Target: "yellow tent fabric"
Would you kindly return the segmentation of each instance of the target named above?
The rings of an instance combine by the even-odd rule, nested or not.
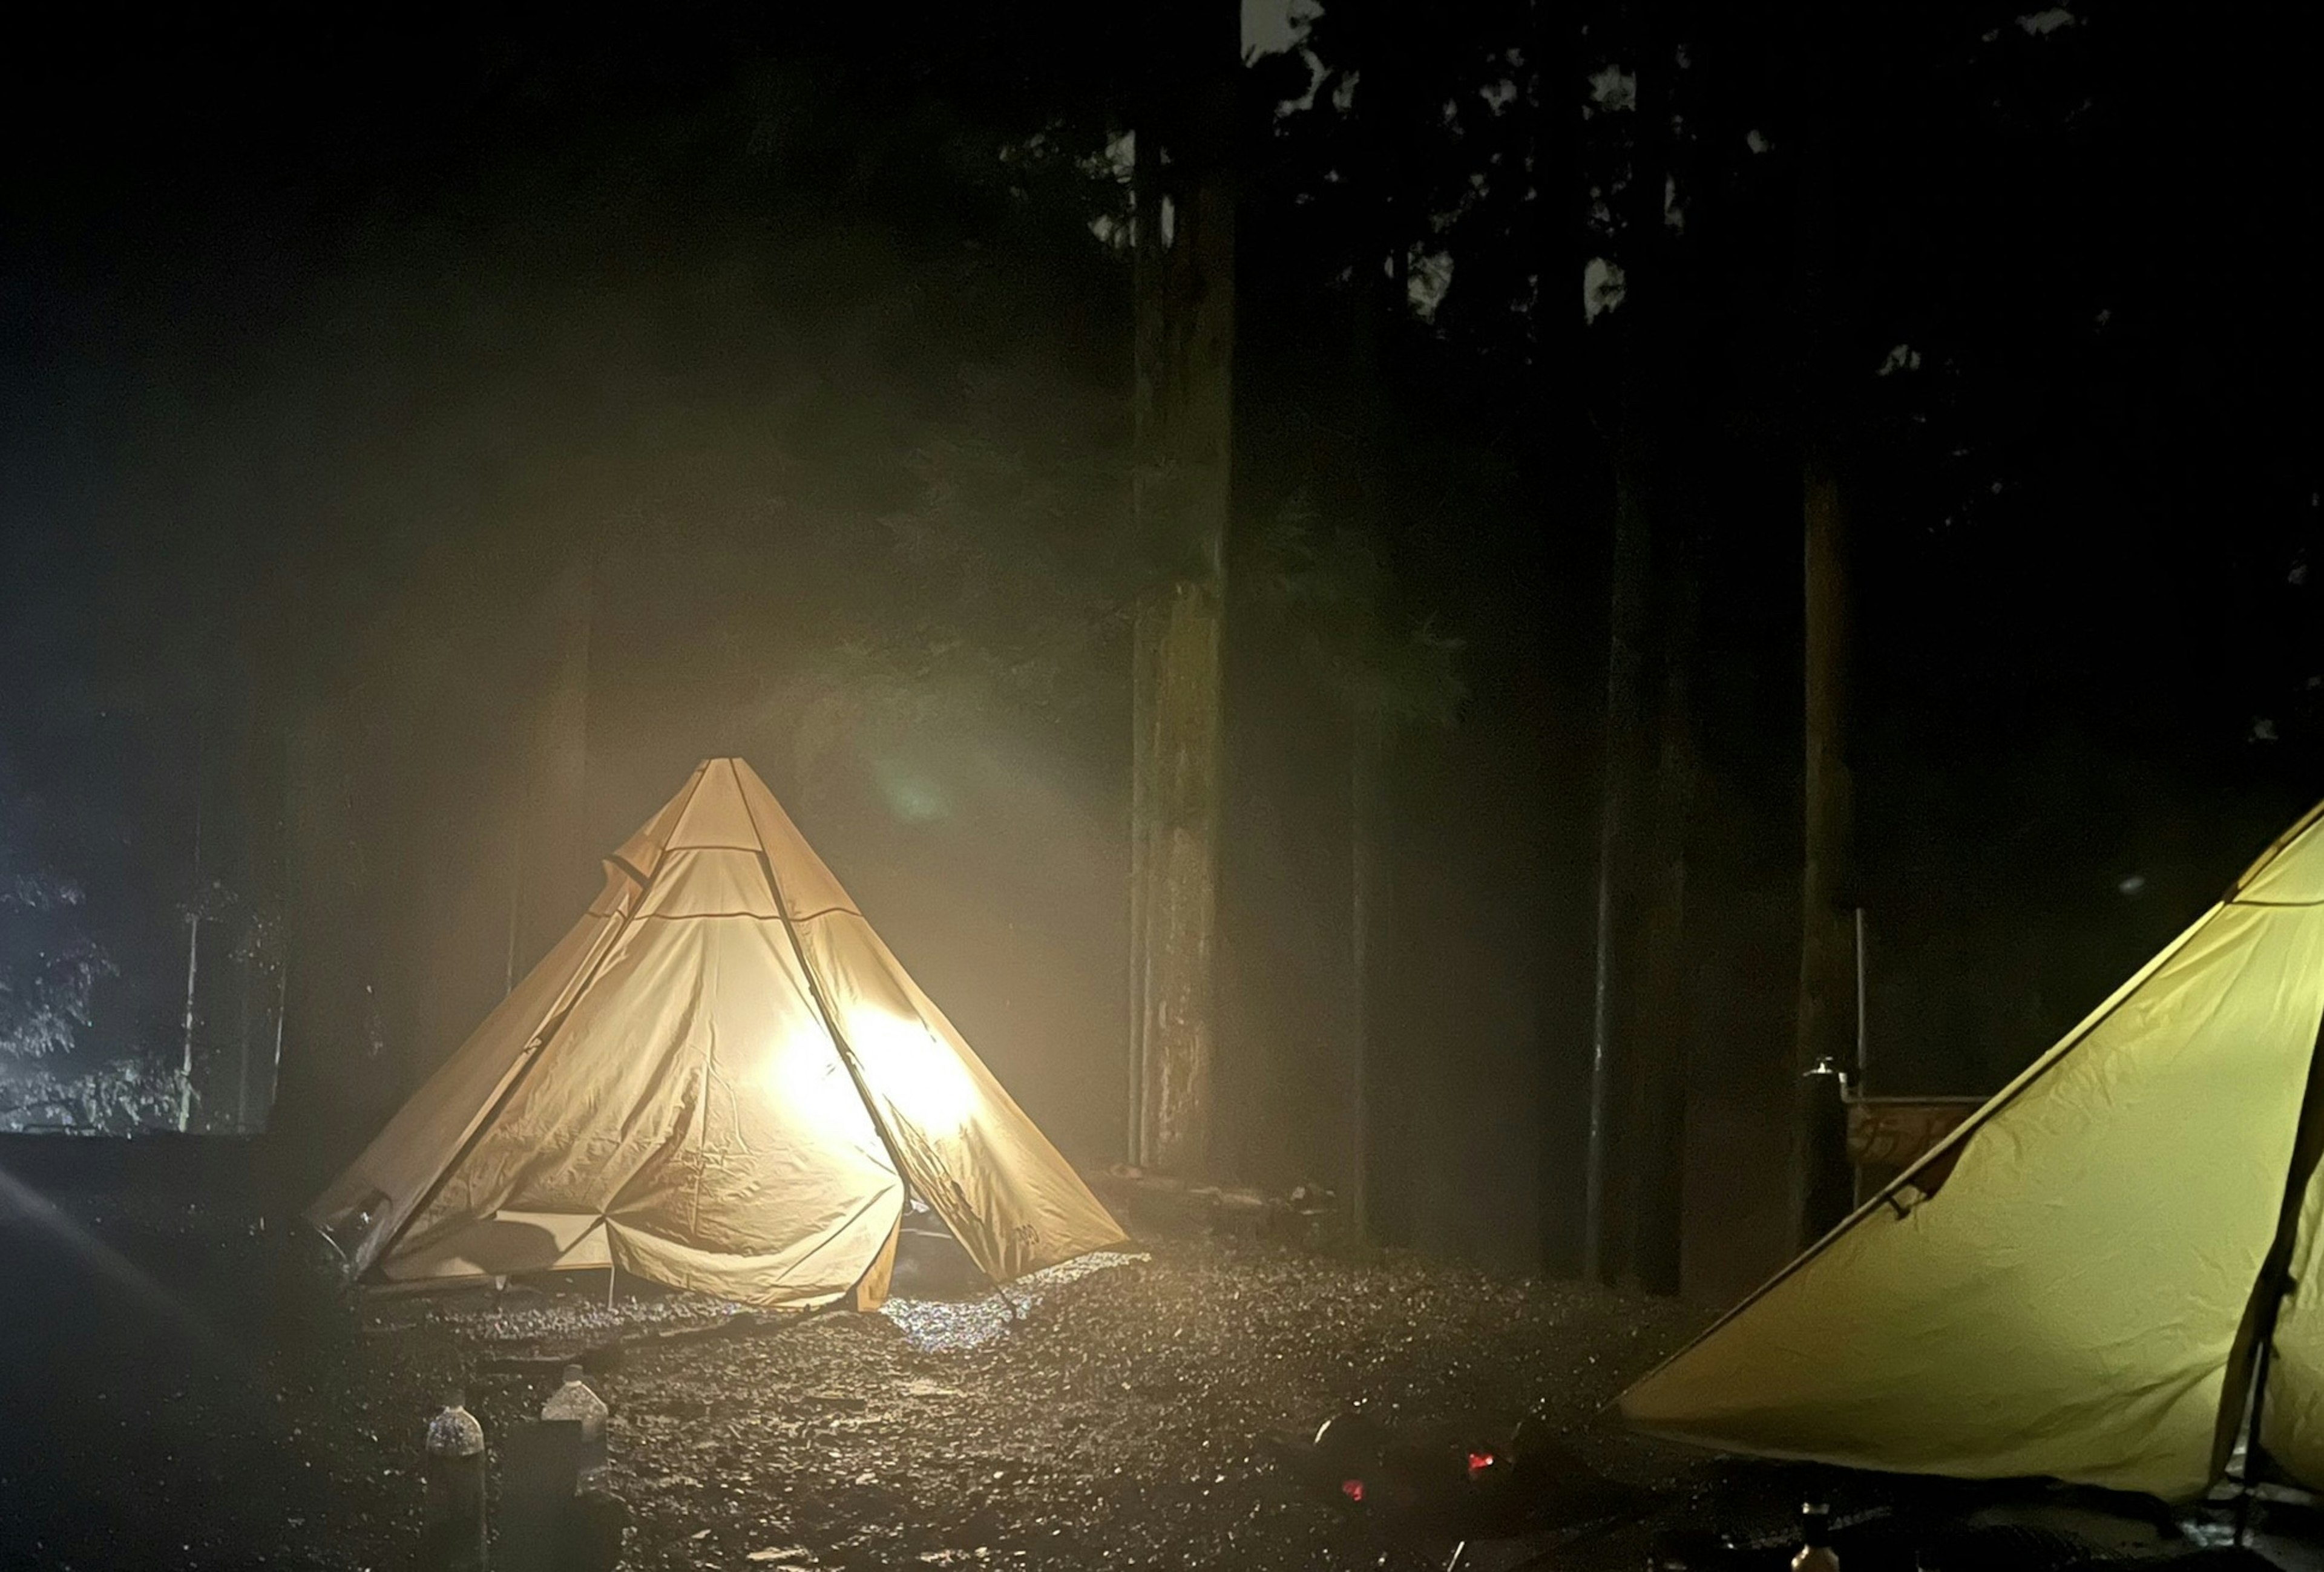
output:
[[[608,861],[605,887],[584,916],[305,1214],[340,1247],[351,1272],[414,1282],[604,1265],[741,1302],[800,1306],[877,1296],[908,1189],[940,1216],[982,1269],[1001,1282],[1123,1240],[1123,1231],[905,972],[746,762],[719,758],[699,766],[680,793]]]
[[[2260,859],[2230,893],[1938,1148],[1697,1340],[1623,1394],[1620,1411],[1641,1431],[1724,1450],[1873,1469],[1980,1478],[2039,1475],[2184,1501],[2215,1481],[2245,1417],[2252,1348],[2280,1291],[2269,1258],[2286,1248],[2301,1282],[2319,1248],[2312,1139],[2300,1138],[2324,997],[2324,837],[2318,809]],[[2261,1412],[2268,1451],[2310,1485],[2324,1485],[2324,1306],[2298,1291],[2283,1301]],[[2288,1189],[2305,1196],[2291,1238],[2282,1227]]]

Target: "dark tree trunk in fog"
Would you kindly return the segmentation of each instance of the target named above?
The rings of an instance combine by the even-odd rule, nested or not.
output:
[[[176,1127],[182,1133],[190,1129],[197,1014],[197,991],[202,917],[198,910],[188,916],[189,936]]]
[[[1655,1293],[1678,1293],[1682,1285],[1686,1112],[1692,1017],[1687,915],[1690,836],[1697,770],[1692,715],[1692,672],[1699,612],[1700,584],[1692,531],[1675,518],[1665,534],[1671,544],[1660,578],[1665,593],[1659,643],[1661,672],[1651,843],[1644,896],[1646,908],[1640,970],[1640,1043],[1632,1110],[1631,1273],[1639,1287]]]
[[[235,1130],[238,1133],[247,1132],[250,1127],[251,1053],[251,961],[246,951],[238,963],[238,1028],[237,1032]]]
[[[290,949],[287,933],[278,960],[272,1041],[264,1124],[271,1128],[275,1108],[280,1104],[283,1047],[290,996]]]
[[[205,899],[203,887],[205,808],[204,791],[208,739],[207,723],[198,722],[193,775],[195,798],[191,862],[192,891],[187,913],[189,936],[181,1034],[181,1056],[176,1126],[181,1133],[190,1129],[198,1010],[198,987],[201,931]]]
[[[1848,648],[1843,518],[1839,482],[1827,452],[1813,445],[1803,465],[1805,648],[1803,894],[1791,1187],[1795,1246],[1804,1247],[1846,1215],[1852,1200],[1838,1078],[1814,1071],[1848,1065],[1852,1040],[1852,783],[1846,756],[1845,671]]]
[[[1231,493],[1234,222],[1230,160],[1240,24],[1237,7],[1210,4],[1151,11],[1152,66],[1136,127],[1135,517],[1144,542],[1161,555],[1167,579],[1146,597],[1136,618],[1132,882],[1131,1053],[1137,1085],[1133,1161],[1164,1172],[1200,1172],[1208,1164],[1216,1034],[1217,862],[1220,833],[1225,551]]]
[[[1582,15],[1545,5],[1530,7],[1526,57],[1531,152],[1540,188],[1526,208],[1528,241],[1542,282],[1532,322],[1532,367],[1547,418],[1538,440],[1545,451],[1571,464],[1579,455],[1570,447],[1588,427],[1582,412],[1591,375],[1584,317],[1572,301],[1586,255],[1587,187],[1581,120],[1572,107],[1583,78]],[[1570,1108],[1574,1108],[1574,1034],[1566,1025],[1568,1003],[1549,980],[1566,975],[1572,962],[1564,934],[1554,932],[1553,949],[1541,957],[1537,1063],[1533,1095],[1540,1121],[1536,1180],[1540,1251],[1545,1267],[1572,1273],[1589,1227],[1586,1210],[1576,1206]],[[1535,561],[1535,595],[1545,604],[1556,603],[1563,557],[1544,542]],[[1544,672],[1557,670],[1566,657],[1550,618],[1537,625],[1532,652]],[[1545,801],[1557,802],[1573,795],[1579,775],[1561,759],[1545,758]]]
[[[1411,71],[1392,57],[1377,61],[1364,71],[1361,87],[1382,107],[1367,120],[1370,144],[1362,155],[1378,183],[1368,254],[1360,266],[1371,287],[1355,291],[1352,336],[1361,450],[1354,458],[1363,485],[1362,524],[1379,555],[1359,647],[1379,649],[1393,638],[1388,600],[1404,508],[1403,424],[1397,407],[1409,317],[1409,252],[1418,230],[1414,207],[1409,135],[1435,105],[1424,102]],[[1388,770],[1390,740],[1399,717],[1391,717],[1393,676],[1383,670],[1356,674],[1350,711],[1350,1086],[1349,1222],[1353,1238],[1368,1242],[1375,1229],[1370,1181],[1379,1157],[1379,1129],[1392,1104],[1375,1094],[1381,1065],[1377,1036],[1382,1012],[1374,959],[1390,953],[1384,929],[1393,912],[1393,807]]]
[[[1583,1206],[1582,1274],[1588,1282],[1609,1282],[1618,1267],[1612,1244],[1621,1231],[1609,1213],[1622,1065],[1619,951],[1627,903],[1624,887],[1632,838],[1640,714],[1649,542],[1643,481],[1632,454],[1618,457],[1609,615],[1602,766],[1597,844],[1590,1083]]]
[[[1675,435],[1680,303],[1662,199],[1675,158],[1665,128],[1670,119],[1674,44],[1667,14],[1625,3],[1612,8],[1609,58],[1635,71],[1636,105],[1616,120],[1628,133],[1602,151],[1618,167],[1591,176],[1618,191],[1609,251],[1625,271],[1628,286],[1621,304],[1592,327],[1602,375],[1615,389],[1613,417],[1604,424],[1614,510],[1611,552],[1594,932],[1590,1090],[1584,1191],[1583,1276],[1609,1283],[1637,1273],[1646,1208],[1669,1181],[1653,1128],[1663,1120],[1662,1102],[1676,1087],[1677,1048],[1655,989],[1669,970],[1655,948],[1663,899],[1657,862],[1665,828],[1646,803],[1648,731],[1647,668],[1655,572],[1675,538],[1665,513],[1672,487],[1663,471],[1684,452]]]
[[[1682,96],[1681,46],[1703,20],[1686,0],[1623,6],[1619,19],[1638,67],[1629,179],[1619,199],[1633,288],[1619,328],[1622,431],[1617,439],[1618,485],[1646,515],[1653,582],[1647,593],[1656,694],[1638,695],[1636,798],[1638,827],[1629,870],[1636,898],[1634,979],[1625,996],[1627,1102],[1621,1122],[1620,1276],[1652,1292],[1676,1293],[1682,1286],[1688,1095],[1692,1022],[1688,921],[1691,831],[1697,782],[1693,681],[1701,600],[1701,503],[1696,483],[1706,430],[1698,336],[1715,287],[1706,274],[1702,237],[1685,235],[1682,216],[1698,195],[1699,141],[1679,133],[1700,102]]]
[[[1813,1071],[1847,1064],[1852,1012],[1853,801],[1848,755],[1849,606],[1845,517],[1836,448],[1841,416],[1831,348],[1836,326],[1833,44],[1839,20],[1828,0],[1800,0],[1802,28],[1796,56],[1802,109],[1796,224],[1798,410],[1802,444],[1804,772],[1801,950],[1788,1191],[1795,1246],[1805,1247],[1845,1215],[1852,1200],[1838,1078]]]
[[[1348,1216],[1352,1235],[1360,1241],[1370,1237],[1370,1181],[1372,1156],[1373,1002],[1371,958],[1383,951],[1378,928],[1389,905],[1383,853],[1388,822],[1387,779],[1388,726],[1385,717],[1376,709],[1352,715],[1350,780],[1350,962],[1351,980],[1351,1100]]]

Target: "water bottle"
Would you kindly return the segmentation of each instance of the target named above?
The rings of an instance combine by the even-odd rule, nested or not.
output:
[[[456,1389],[447,1394],[446,1407],[429,1423],[426,1430],[421,1566],[430,1572],[485,1572],[487,1566],[486,1462],[484,1431],[479,1422],[465,1407],[465,1393]]]
[[[1823,1503],[1812,1502],[1802,1507],[1802,1546],[1790,1563],[1794,1572],[1840,1572],[1840,1562],[1831,1543],[1830,1508]]]
[[[565,1366],[562,1384],[543,1406],[540,1417],[545,1421],[578,1421],[582,1439],[581,1467],[577,1486],[585,1489],[599,1481],[606,1462],[605,1430],[609,1408],[585,1382],[583,1367],[576,1363]]]

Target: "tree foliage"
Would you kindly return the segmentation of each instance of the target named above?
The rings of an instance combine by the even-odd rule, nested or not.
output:
[[[92,1024],[94,995],[98,983],[116,971],[115,962],[99,941],[87,905],[84,886],[52,861],[59,843],[69,844],[42,799],[16,788],[4,762],[0,760],[0,1055],[23,1061],[70,1053]]]

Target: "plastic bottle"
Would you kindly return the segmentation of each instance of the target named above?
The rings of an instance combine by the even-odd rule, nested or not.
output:
[[[1831,1543],[1830,1508],[1821,1503],[1811,1502],[1802,1507],[1802,1547],[1791,1561],[1792,1572],[1840,1572],[1840,1562]]]
[[[578,1421],[582,1431],[582,1463],[577,1485],[584,1489],[598,1481],[606,1462],[605,1429],[609,1408],[584,1381],[584,1369],[579,1364],[566,1365],[562,1384],[543,1406],[540,1418],[545,1421]]]
[[[465,1407],[465,1393],[456,1389],[447,1394],[446,1407],[430,1421],[426,1431],[421,1565],[435,1572],[485,1572],[487,1562],[486,1457],[482,1425]]]

